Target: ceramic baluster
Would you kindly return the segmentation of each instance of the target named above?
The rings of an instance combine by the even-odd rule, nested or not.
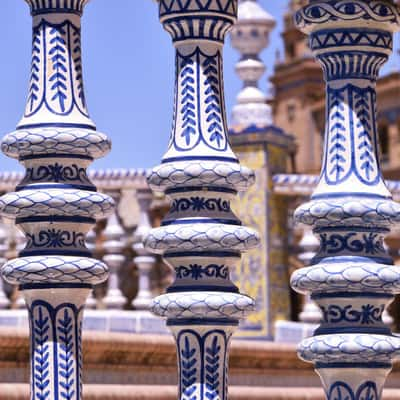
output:
[[[145,241],[145,245],[149,250],[163,255],[165,261],[175,270],[176,278],[165,294],[154,299],[153,310],[158,316],[167,317],[167,324],[176,338],[179,372],[179,399],[226,399],[227,389],[228,343],[240,320],[255,308],[252,299],[240,293],[229,277],[229,269],[240,260],[241,253],[257,245],[259,241],[257,233],[242,225],[231,209],[231,201],[239,190],[245,190],[254,182],[254,172],[240,165],[228,142],[222,76],[222,53],[225,34],[236,20],[237,0],[182,1],[174,0],[159,0],[159,15],[164,28],[171,34],[176,52],[176,77],[173,126],[168,149],[159,167],[155,167],[147,180],[154,191],[163,191],[172,201],[170,210],[162,222],[161,227],[151,230]]]
[[[16,223],[27,237],[26,247],[20,251],[19,258],[9,261],[2,269],[2,275],[7,281],[20,287],[29,311],[31,343],[31,399],[38,400],[68,399],[73,400],[81,399],[82,375],[81,329],[83,307],[93,285],[104,281],[107,277],[107,266],[101,262],[91,258],[91,254],[85,246],[85,235],[94,224],[96,219],[105,218],[113,209],[113,199],[98,192],[87,176],[86,169],[93,160],[105,155],[110,149],[110,142],[104,134],[99,133],[88,115],[83,88],[81,48],[81,16],[87,0],[25,0],[29,4],[33,20],[32,57],[28,97],[24,114],[15,132],[9,134],[2,140],[2,149],[5,154],[18,160],[26,168],[25,176],[13,192],[0,197],[0,211],[3,216],[16,219]]]
[[[292,287],[302,293],[310,292],[322,311],[323,320],[313,337],[305,340],[299,346],[299,357],[313,363],[322,380],[328,399],[375,400],[380,398],[385,380],[392,367],[392,360],[400,354],[400,339],[391,335],[391,330],[382,322],[382,315],[386,306],[400,290],[400,272],[384,249],[383,241],[392,225],[400,220],[400,205],[394,202],[382,178],[378,154],[376,98],[376,82],[380,68],[386,62],[392,51],[393,33],[399,29],[399,10],[392,1],[333,0],[329,1],[313,1],[296,13],[295,20],[297,27],[309,36],[311,50],[322,66],[327,84],[326,95],[327,116],[322,169],[319,182],[310,202],[297,209],[294,216],[297,221],[311,226],[320,240],[320,248],[310,267],[297,270],[292,277]]]

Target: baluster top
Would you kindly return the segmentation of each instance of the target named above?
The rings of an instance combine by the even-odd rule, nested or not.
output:
[[[31,11],[32,16],[43,14],[56,13],[67,13],[76,14],[81,16],[83,11],[84,6],[91,0],[25,0],[29,6]]]
[[[385,29],[394,32],[399,30],[400,16],[398,6],[391,0],[372,1],[358,0],[345,1],[343,0],[314,0],[304,7],[298,10],[295,15],[295,22],[298,29],[307,34],[323,29],[346,27],[361,27]]]
[[[170,34],[175,42],[191,40],[206,40],[223,43],[225,34],[236,21],[237,11],[237,0],[159,0],[159,16],[164,27]]]

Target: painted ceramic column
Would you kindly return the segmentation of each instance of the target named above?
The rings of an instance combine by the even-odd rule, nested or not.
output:
[[[394,266],[383,245],[383,240],[391,225],[400,220],[400,205],[394,202],[383,181],[378,158],[376,115],[376,81],[380,67],[386,62],[392,50],[393,32],[399,28],[399,11],[392,1],[335,1],[314,1],[298,11],[295,18],[298,28],[310,35],[310,47],[323,68],[327,85],[327,116],[323,165],[319,183],[310,202],[300,207],[295,214],[295,220],[312,226],[314,233],[320,238],[320,247],[311,267],[298,270],[292,275],[292,286],[301,293],[311,292],[323,313],[323,322],[313,336],[300,344],[299,353],[303,359],[314,363],[329,399],[380,399],[386,377],[391,370],[393,358],[400,355],[400,339],[392,335],[389,328],[382,322],[382,314],[385,307],[400,290],[400,270]]]
[[[82,315],[84,304],[93,284],[97,284],[107,279],[107,265],[91,258],[91,254],[85,246],[85,236],[98,218],[105,218],[113,209],[113,199],[96,192],[95,186],[88,179],[86,169],[93,160],[106,154],[110,148],[110,143],[106,136],[97,132],[95,126],[88,116],[83,88],[80,37],[80,19],[86,0],[52,0],[44,1],[28,0],[33,18],[32,62],[28,98],[24,115],[15,132],[9,134],[2,140],[2,149],[5,154],[18,160],[26,169],[25,176],[14,192],[0,198],[0,210],[2,215],[16,219],[16,223],[25,234],[27,241],[25,248],[19,253],[20,258],[9,261],[2,269],[3,276],[8,282],[19,285],[28,307],[30,321],[31,343],[31,399],[40,400],[66,399],[73,400],[81,399],[82,380],[81,375],[82,361],[81,340]]]
[[[139,223],[134,235],[134,241],[133,248],[137,255],[134,259],[134,262],[138,270],[139,279],[138,286],[138,293],[132,302],[133,307],[138,310],[149,310],[151,306],[153,297],[151,292],[150,279],[150,274],[156,261],[155,257],[149,254],[148,250],[144,248],[143,239],[147,236],[151,229],[151,225],[149,213],[150,207],[153,197],[150,190],[136,190],[136,197],[138,202],[140,215],[139,219]]]
[[[153,190],[165,192],[172,200],[171,209],[162,222],[162,226],[151,231],[145,241],[145,246],[150,250],[163,255],[165,260],[176,272],[176,280],[165,294],[154,300],[153,311],[160,316],[167,317],[167,323],[176,338],[180,380],[180,399],[225,399],[227,390],[227,355],[229,341],[240,319],[244,318],[254,307],[253,299],[239,293],[237,288],[229,279],[229,268],[240,261],[240,253],[256,246],[259,241],[257,234],[252,230],[243,226],[231,210],[230,203],[238,190],[245,190],[255,181],[253,172],[241,166],[228,144],[222,78],[222,49],[225,34],[236,20],[237,0],[210,0],[206,2],[197,1],[159,0],[160,18],[166,30],[171,34],[176,51],[176,78],[174,120],[169,146],[160,166],[156,167],[149,176],[149,184]]]

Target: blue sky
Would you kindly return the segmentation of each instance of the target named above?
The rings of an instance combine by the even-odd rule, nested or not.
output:
[[[86,7],[83,19],[83,48],[86,95],[90,113],[99,130],[109,135],[113,142],[113,151],[106,157],[95,162],[93,168],[129,168],[150,167],[158,164],[166,148],[171,122],[174,73],[174,53],[170,38],[158,21],[156,3],[151,0],[92,0]],[[31,20],[28,7],[23,0],[0,0],[1,27],[0,48],[3,56],[0,63],[0,137],[13,130],[21,117],[25,103],[29,73],[31,38]],[[277,20],[277,26],[272,34],[269,48],[261,54],[267,66],[267,74],[259,84],[264,91],[267,87],[266,77],[272,73],[276,49],[281,49],[282,16],[289,0],[258,0]],[[234,66],[240,55],[230,47],[228,40],[225,50],[225,84],[228,116],[241,85],[234,72]],[[0,171],[17,169],[17,162],[0,154]],[[389,68],[398,63],[398,58],[394,57]]]

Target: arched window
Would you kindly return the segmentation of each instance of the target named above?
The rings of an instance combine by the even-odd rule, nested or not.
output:
[[[379,125],[378,130],[379,139],[380,155],[381,160],[382,164],[384,164],[388,163],[390,159],[389,148],[389,137],[388,126],[385,124],[381,124],[383,125]]]

